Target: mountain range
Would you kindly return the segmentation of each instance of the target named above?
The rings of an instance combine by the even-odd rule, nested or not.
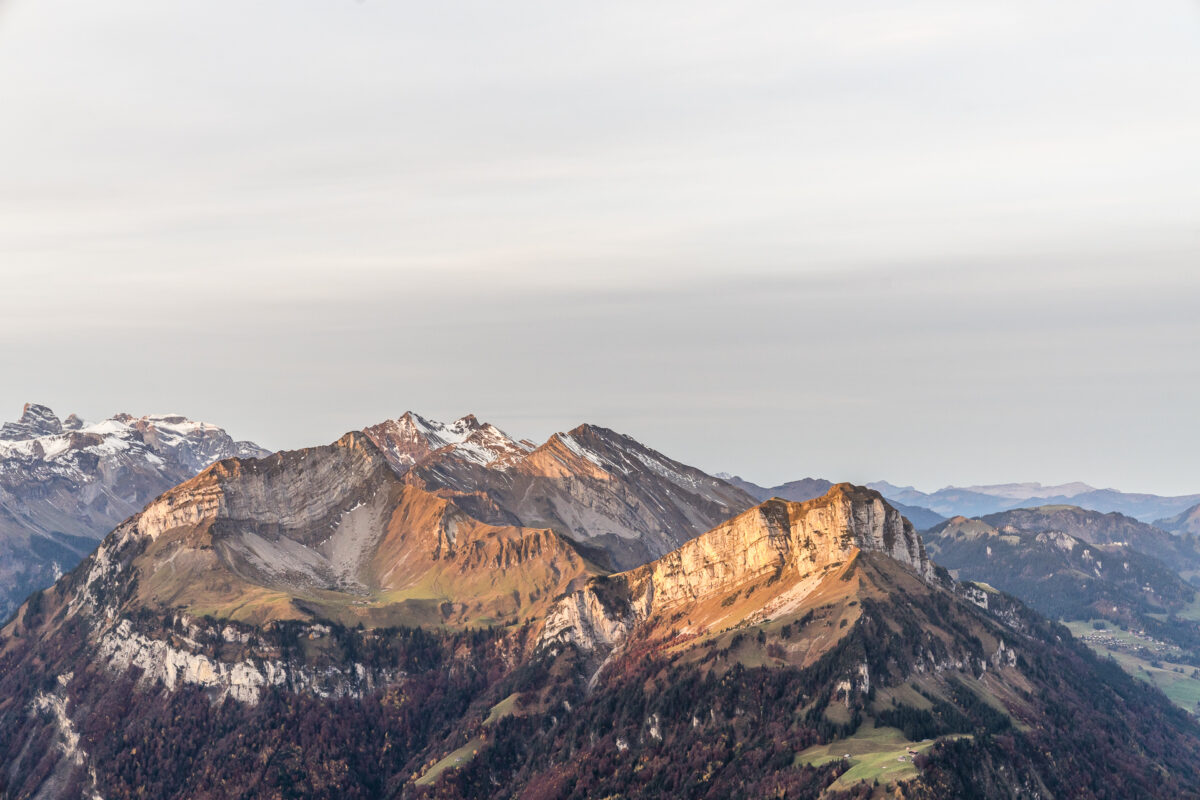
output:
[[[831,481],[817,478],[805,478],[770,487],[763,487],[736,476],[718,472],[718,476],[760,501],[776,497],[800,502],[822,496],[835,484]],[[907,505],[889,497],[890,504],[904,515],[919,530],[928,529],[944,521],[945,517],[927,508]]]
[[[1097,489],[1080,482],[1051,486],[1045,486],[1037,482],[960,487],[949,486],[928,494],[909,486],[901,487],[882,481],[868,484],[892,501],[930,509],[945,517],[961,516],[974,517],[1027,506],[1070,505],[1101,512],[1118,512],[1144,522],[1152,522],[1181,513],[1200,504],[1200,494],[1173,496],[1121,492],[1115,489]]]
[[[1148,543],[1134,536],[1122,541],[1103,534],[1109,516],[1073,508],[1028,513],[1024,510],[990,515],[984,519],[955,517],[924,533],[931,556],[960,579],[983,582],[1014,595],[1054,619],[1085,622],[1104,619],[1122,628],[1145,632],[1147,646],[1156,642],[1173,648],[1174,660],[1200,668],[1200,624],[1188,614],[1197,601],[1197,589],[1170,567],[1179,560],[1163,561],[1140,550]],[[1143,525],[1130,519],[1131,526]]]
[[[657,557],[756,502],[752,496],[720,479],[671,459],[622,434],[586,423],[568,432],[555,433],[541,445],[514,440],[498,429],[469,415],[449,424],[433,422],[409,411],[398,418],[364,429],[367,436],[378,446],[402,481],[454,499],[455,504],[479,519],[494,524],[556,529],[559,533],[603,555],[597,556],[617,569],[636,566]]]
[[[1061,627],[991,587],[954,578],[932,562],[914,525],[873,489],[838,483],[806,501],[755,498],[606,429],[584,425],[538,446],[513,440],[470,416],[446,425],[410,414],[318,448],[221,460],[161,494],[116,527],[81,564],[26,601],[0,632],[0,793],[7,797],[519,797],[523,798],[708,797],[1175,797],[1200,796],[1200,725],[1156,691],[1096,656]]]
[[[1153,557],[1187,580],[1200,585],[1200,537],[1173,535],[1153,526],[1116,512],[1103,513],[1067,505],[1049,505],[1018,509],[981,516],[981,520],[1007,534],[1035,534],[1047,532],[1062,532],[1091,545],[1127,546],[1131,550]]]
[[[953,516],[978,517],[1024,507],[1063,505],[1107,513],[1116,512],[1171,532],[1200,533],[1200,495],[1167,496],[1123,492],[1113,489],[1097,489],[1080,482],[1050,486],[1034,482],[959,487],[949,486],[932,493],[880,481],[866,485],[879,492],[921,530],[927,530]],[[759,501],[775,497],[800,501],[822,495],[833,484],[831,480],[809,477],[769,487],[765,487],[729,473],[716,473],[719,477]]]
[[[72,414],[62,421],[46,405],[26,404],[18,421],[0,426],[0,618],[5,618],[30,591],[44,587],[75,566],[117,524],[140,510],[150,499],[220,459],[262,455],[268,452],[250,442],[236,441],[221,428],[178,415],[133,416],[121,413],[91,424]]]
[[[542,445],[513,440],[497,428],[469,415],[451,423],[432,421],[410,412],[363,430],[399,480],[430,495],[449,500],[481,522],[502,528],[555,529],[596,564],[621,568],[645,563],[755,502],[753,498],[721,480],[666,457],[621,434],[589,424],[551,437]],[[0,619],[32,590],[45,587],[94,548],[97,540],[156,496],[217,461],[233,457],[266,456],[269,452],[250,442],[236,442],[222,428],[176,415],[131,416],[123,414],[89,425],[73,415],[64,423],[47,407],[29,403],[18,422],[0,428],[0,508]]]
[[[211,616],[258,625],[276,621],[324,619],[351,626],[514,624],[536,613],[578,579],[598,572],[569,540],[547,529],[489,525],[466,514],[451,500],[401,481],[368,437],[356,431],[325,447],[278,453],[259,459],[232,459],[221,462],[159,497],[113,532],[92,558],[86,591],[96,597],[134,586],[137,607],[164,614],[179,612],[195,617]]]
[[[587,425],[553,436],[542,446],[518,443],[470,415],[447,425],[411,413],[348,435],[329,446],[221,462],[160,496],[116,530],[105,546],[129,550],[149,538],[154,543],[128,564],[141,605],[161,610],[176,608],[196,617],[210,614],[258,624],[285,619],[327,619],[350,625],[511,624],[524,619],[579,578],[621,565],[639,566],[755,502],[722,481],[671,460],[614,431]],[[312,507],[261,512],[287,493],[314,501]]]

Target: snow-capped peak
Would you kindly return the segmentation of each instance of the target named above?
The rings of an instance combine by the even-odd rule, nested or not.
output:
[[[475,416],[469,414],[449,423],[432,420],[410,411],[396,421],[400,430],[413,433],[420,437],[431,450],[436,450],[449,445],[457,445],[466,440],[473,432],[481,427]]]
[[[599,455],[584,447],[571,433],[559,433],[555,435],[565,448],[574,455],[587,460],[599,467],[605,467],[604,462]]]
[[[454,446],[455,454],[484,465],[500,466],[500,462],[507,462],[527,453],[533,449],[529,444],[515,441],[494,425],[488,423],[478,427],[468,436]]]
[[[81,454],[89,454],[103,459],[128,451],[137,451],[148,462],[161,465],[163,457],[177,461],[191,472],[198,471],[213,461],[233,456],[256,456],[265,454],[264,450],[251,443],[233,441],[223,429],[213,424],[195,421],[178,414],[148,415],[137,417],[122,413],[94,423],[86,423],[73,413],[65,426],[48,407],[27,403],[19,422],[4,424],[0,438],[0,458],[60,463],[65,468]]]
[[[63,429],[62,423],[50,408],[36,403],[26,403],[23,408],[21,416],[16,423],[5,423],[0,429],[0,441],[19,441],[46,435],[61,433]]]
[[[435,452],[442,451],[481,465],[494,465],[530,451],[532,446],[514,440],[494,425],[481,422],[471,413],[449,423],[433,420],[410,411],[400,417],[366,429],[366,433],[385,454],[392,465],[402,471]]]

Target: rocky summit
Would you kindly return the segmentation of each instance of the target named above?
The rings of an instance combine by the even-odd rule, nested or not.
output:
[[[405,482],[453,499],[460,508],[491,524],[549,528],[593,551],[596,559],[618,569],[637,566],[666,553],[723,520],[756,504],[754,498],[723,480],[672,459],[623,434],[587,423],[567,432],[556,433],[541,445],[515,440],[495,426],[469,415],[451,423],[438,423],[409,412],[399,418],[369,427],[365,431]]]
[[[22,441],[62,433],[65,428],[57,416],[46,406],[34,403],[25,403],[20,418],[15,422],[7,422],[0,426],[0,440],[7,441]]]

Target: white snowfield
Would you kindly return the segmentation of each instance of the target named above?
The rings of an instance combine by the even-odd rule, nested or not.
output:
[[[483,466],[498,466],[530,452],[534,449],[530,442],[517,442],[493,424],[480,422],[472,415],[467,415],[449,423],[429,419],[412,412],[407,412],[399,418],[387,421],[376,427],[379,435],[372,437],[394,463],[411,467],[418,459],[411,451],[415,451],[423,456],[434,452],[445,451],[470,462]]]
[[[184,465],[197,471],[213,461],[228,457],[263,455],[267,452],[247,442],[234,442],[222,428],[210,423],[192,420],[180,414],[153,414],[140,417],[120,414],[94,423],[77,421],[77,427],[16,440],[0,440],[0,472],[7,468],[27,468],[30,462],[59,467],[68,472],[79,470],[79,455],[94,455],[103,460],[123,455],[139,455],[158,467],[164,463],[163,456],[173,456]]]

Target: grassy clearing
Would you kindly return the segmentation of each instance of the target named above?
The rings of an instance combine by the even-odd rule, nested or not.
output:
[[[415,781],[416,785],[422,786],[431,785],[444,772],[448,769],[459,766],[473,758],[482,746],[482,739],[476,738],[451,753],[433,765]]]
[[[1176,616],[1181,619],[1193,621],[1200,621],[1200,591],[1198,591],[1193,602],[1176,612]],[[1184,575],[1185,579],[1190,580],[1195,574]]]
[[[451,768],[460,767],[472,759],[483,745],[483,739],[477,737],[446,756],[434,764],[415,781],[416,785],[424,786],[433,784],[442,773]],[[488,717],[483,721],[485,726],[493,724],[502,718],[515,713],[518,694],[514,693],[506,697],[490,709]]]
[[[513,693],[502,700],[490,709],[489,715],[482,724],[487,725],[493,724],[500,719],[514,713],[517,699],[519,695],[518,693]]]
[[[1191,677],[1195,667],[1155,660],[1161,667],[1152,666],[1149,661],[1127,653],[1116,651],[1108,651],[1101,648],[1095,648],[1101,653],[1111,655],[1130,674],[1157,687],[1171,700],[1186,710],[1196,713],[1200,702],[1200,678]],[[1174,670],[1181,669],[1182,673]]]
[[[862,781],[878,781],[883,784],[916,778],[918,771],[908,750],[922,753],[932,747],[937,741],[910,742],[897,728],[877,727],[870,723],[862,726],[852,737],[813,747],[797,754],[794,764],[819,766],[846,758],[851,768],[841,775],[831,788],[843,789]]]
[[[893,705],[904,705],[919,709],[932,709],[933,703],[910,684],[906,683],[896,686],[877,689],[876,698],[872,706],[873,711],[881,711],[889,708]]]
[[[1174,614],[1178,619],[1192,621],[1200,621],[1200,591],[1197,592],[1192,602],[1175,611]],[[1180,576],[1182,577],[1196,589],[1195,580],[1200,573],[1194,572],[1179,572]],[[1152,613],[1147,615],[1161,621],[1167,621],[1171,615],[1167,613]]]

